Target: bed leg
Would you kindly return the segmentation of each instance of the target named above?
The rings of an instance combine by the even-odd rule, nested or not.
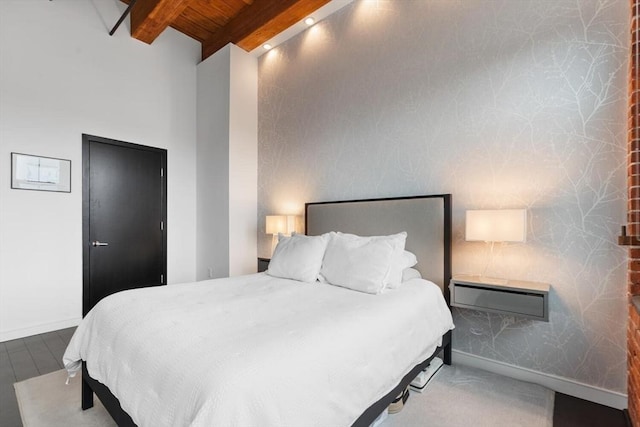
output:
[[[82,409],[85,410],[90,408],[94,406],[93,397],[93,392],[89,385],[83,379],[82,384]]]
[[[446,341],[448,341],[443,350],[443,360],[444,364],[449,365],[453,364],[452,363],[452,331],[448,331],[446,334]]]
[[[451,344],[449,344],[445,346],[444,351],[444,364],[449,365],[453,364],[452,363],[452,348]]]
[[[81,405],[83,411],[90,408],[94,406],[93,397],[93,391],[85,379],[85,375],[89,375],[86,372],[86,367],[85,362],[82,362],[83,366],[82,367],[82,371],[81,394]]]

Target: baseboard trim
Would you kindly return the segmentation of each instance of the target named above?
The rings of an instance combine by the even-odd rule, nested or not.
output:
[[[516,379],[541,385],[558,392],[621,410],[627,408],[628,403],[626,394],[621,393],[608,390],[569,379],[501,362],[453,349],[452,354],[452,362],[481,369]]]
[[[81,318],[74,318],[61,321],[55,322],[33,326],[26,328],[17,329],[13,330],[0,332],[0,342],[2,342],[26,337],[67,328],[79,325]]]

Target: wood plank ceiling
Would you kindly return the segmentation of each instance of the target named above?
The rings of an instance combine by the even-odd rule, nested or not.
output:
[[[230,42],[247,51],[251,51],[286,29],[305,18],[331,0],[137,0],[131,9],[131,36],[137,39],[150,44],[169,26],[200,42],[202,46],[202,59],[205,59]],[[131,0],[121,0],[128,4]]]

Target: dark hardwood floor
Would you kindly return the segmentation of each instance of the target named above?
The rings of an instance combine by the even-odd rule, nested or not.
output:
[[[555,399],[553,423],[554,427],[627,427],[628,425],[623,411],[612,408],[560,393],[555,393]]]
[[[0,426],[7,427],[22,426],[21,420],[13,384],[27,379],[55,371],[63,368],[62,357],[75,329],[75,327],[10,341],[0,342]]]
[[[62,369],[62,356],[75,328],[66,329],[0,343],[0,427],[18,427],[22,426],[13,383]],[[628,427],[626,419],[622,411],[597,404],[556,392],[553,421],[554,427]]]

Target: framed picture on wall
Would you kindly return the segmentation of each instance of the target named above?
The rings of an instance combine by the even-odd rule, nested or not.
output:
[[[71,193],[71,160],[62,159],[16,153],[11,153],[11,188],[16,189],[46,191],[61,192]]]

